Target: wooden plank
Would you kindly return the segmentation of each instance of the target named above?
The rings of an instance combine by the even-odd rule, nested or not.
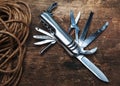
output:
[[[63,48],[62,48],[57,44],[49,49],[43,56],[39,55],[39,51],[44,47],[42,46],[34,46],[33,43],[37,41],[31,37],[35,34],[40,34],[35,31],[35,26],[43,27],[41,28],[46,29],[40,24],[38,15],[49,6],[55,0],[22,0],[29,4],[32,12],[32,22],[30,28],[30,34],[26,44],[27,44],[27,51],[26,56],[24,62],[24,70],[22,78],[19,84],[19,86],[116,86],[120,85],[119,79],[120,75],[120,45],[120,1],[118,0],[66,0],[57,0],[55,1],[59,4],[58,8],[54,11],[54,15],[56,20],[66,31],[69,26],[70,22],[69,15],[70,10],[73,10],[76,16],[79,11],[82,13],[81,18],[79,22],[79,27],[82,29],[89,15],[90,11],[94,11],[94,15],[90,28],[88,35],[89,34],[97,30],[98,29],[107,21],[110,23],[109,26],[105,32],[93,43],[88,48],[92,48],[96,46],[98,47],[98,51],[93,55],[87,56],[90,60],[96,64],[106,75],[109,78],[110,82],[109,84],[102,82],[98,79],[82,65],[79,61],[74,58],[72,58],[67,54]]]

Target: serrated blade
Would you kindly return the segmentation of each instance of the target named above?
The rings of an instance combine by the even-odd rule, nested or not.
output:
[[[86,47],[94,41],[103,31],[107,28],[109,23],[107,21],[103,26],[103,27],[98,30],[94,33],[89,36],[89,37],[84,40],[81,46],[84,47]]]
[[[102,71],[89,60],[84,56],[82,55],[80,55],[76,57],[79,61],[81,61],[83,65],[89,69],[93,74],[101,80],[105,82],[109,82],[109,81]]]

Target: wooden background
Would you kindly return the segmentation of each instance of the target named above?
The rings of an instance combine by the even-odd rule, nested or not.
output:
[[[31,9],[32,13],[32,21],[30,27],[30,34],[26,44],[27,46],[27,51],[26,56],[23,63],[24,69],[23,73],[19,86],[120,86],[120,0],[21,0],[28,3]],[[70,24],[70,17],[69,19],[70,10],[74,10],[75,17],[80,10],[81,14],[81,18],[78,24],[81,30],[82,30],[91,10],[94,12],[94,16],[92,21],[88,35],[100,28],[107,20],[109,22],[109,26],[106,31],[89,46],[89,48],[98,47],[98,49],[96,53],[86,57],[89,59],[102,70],[109,79],[110,81],[109,83],[105,83],[96,78],[94,75],[77,60],[75,58],[71,58],[65,51],[62,47],[57,44],[50,48],[43,56],[39,54],[40,50],[45,46],[36,46],[32,44],[37,41],[31,37],[36,34],[41,34],[36,32],[34,28],[37,26],[42,27],[40,28],[46,29],[40,24],[39,17],[40,13],[44,10],[55,1],[58,2],[58,8],[53,12],[55,17],[55,18],[60,25],[67,31],[68,28]]]

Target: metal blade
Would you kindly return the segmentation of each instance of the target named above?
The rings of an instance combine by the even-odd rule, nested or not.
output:
[[[41,28],[35,27],[35,28],[37,31],[42,33],[53,38],[54,38],[51,34],[46,31],[42,30]]]
[[[55,1],[47,10],[47,12],[51,13],[53,9],[57,7],[57,3]]]
[[[77,15],[76,19],[75,20],[75,24],[77,24],[80,18],[80,14],[81,16],[80,11]],[[71,24],[68,30],[68,33],[70,33],[72,28],[73,28],[72,23]]]
[[[75,21],[74,15],[72,10],[71,12],[70,10],[70,14],[71,24],[74,25],[76,24]]]
[[[103,27],[98,30],[94,33],[90,35],[87,39],[84,40],[81,46],[82,47],[86,47],[94,41],[103,31],[107,28],[109,23],[107,21],[103,26]]]
[[[89,50],[84,50],[84,48],[81,48],[81,54],[86,55],[95,53],[97,51],[97,47],[94,48]]]
[[[74,26],[75,30],[75,39],[78,44],[79,41],[79,36],[78,38],[79,32],[79,27],[76,25]]]
[[[84,41],[87,34],[88,30],[89,27],[93,16],[93,12],[91,12],[89,17],[87,21],[81,34],[79,39],[80,39],[81,42]]]
[[[97,77],[101,80],[105,82],[109,82],[109,81],[102,71],[99,69],[97,68],[99,67],[97,67],[89,60],[84,56],[83,55],[79,55],[78,57],[77,55],[77,59],[82,62],[84,66],[85,66]]]
[[[38,39],[42,39],[40,40],[46,39],[48,40],[51,39],[55,40],[49,36],[43,35],[34,35],[33,38]]]
[[[34,45],[41,45],[53,42],[55,42],[55,40],[45,40],[38,42],[34,43]]]
[[[73,13],[73,11],[70,12],[71,23],[73,27],[75,30],[75,39],[77,43],[78,41],[78,37],[79,31],[79,27],[76,25]]]
[[[40,54],[44,53],[48,48],[56,43],[56,41],[54,41],[52,42],[46,46],[46,47],[41,50]]]
[[[80,14],[81,16],[80,12],[78,12],[77,17],[75,19],[75,24],[77,24],[80,18]]]

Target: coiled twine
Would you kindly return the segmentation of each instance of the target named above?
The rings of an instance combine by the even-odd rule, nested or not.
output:
[[[20,79],[22,72],[22,65],[25,54],[26,49],[25,44],[25,42],[29,34],[29,27],[31,20],[31,14],[29,6],[24,2],[18,1],[0,1],[0,86],[16,86],[18,82]]]

